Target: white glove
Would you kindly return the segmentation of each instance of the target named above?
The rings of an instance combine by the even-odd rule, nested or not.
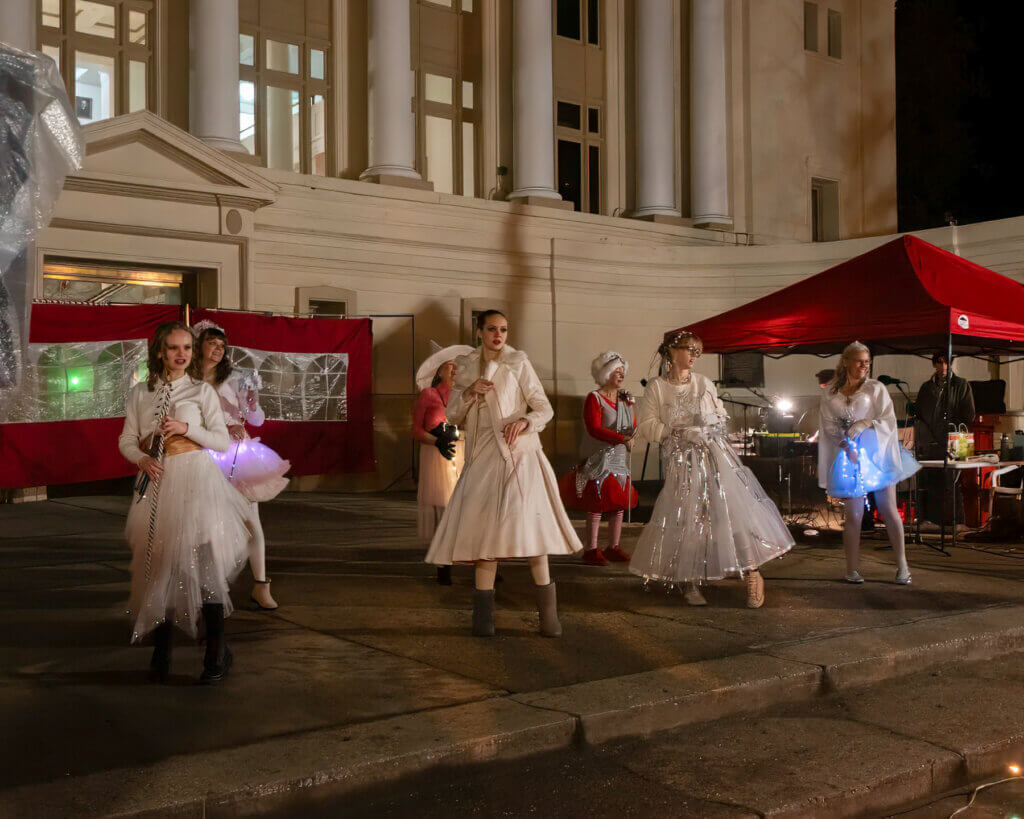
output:
[[[856,440],[864,431],[874,426],[874,422],[870,420],[865,419],[854,422],[850,427],[846,436],[852,440]]]

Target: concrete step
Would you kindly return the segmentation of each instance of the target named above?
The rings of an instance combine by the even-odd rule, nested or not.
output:
[[[1024,648],[1024,607],[1007,605],[875,629],[707,661],[524,694],[510,694],[343,727],[290,734],[239,747],[173,757],[151,765],[118,769],[0,792],[0,815],[5,817],[203,815],[244,812],[269,797],[340,794],[441,766],[512,758],[635,737],[655,737],[693,724],[735,721],[741,727],[751,719],[732,715],[803,705],[865,690],[865,686],[887,684],[899,687],[898,678],[951,662],[983,662]],[[895,804],[954,786],[960,776],[984,776],[1017,746],[998,736],[987,746],[978,743],[958,750],[930,740],[916,740],[882,765],[862,796],[848,794],[849,799],[796,800],[793,810],[813,804],[827,815],[848,815],[876,809],[882,798],[871,794],[893,792],[889,771],[903,771],[892,782],[912,783],[885,799]],[[811,722],[770,729],[766,749],[785,744],[784,730],[796,730],[798,736],[825,736],[846,747],[870,746],[869,738],[887,728],[846,727],[811,717]],[[795,815],[784,803],[777,815]],[[971,704],[966,682],[960,696]],[[845,813],[844,803],[856,807],[855,813]]]

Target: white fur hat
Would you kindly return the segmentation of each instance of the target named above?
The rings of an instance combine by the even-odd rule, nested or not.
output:
[[[629,364],[619,353],[610,350],[601,353],[594,359],[591,365],[591,372],[594,379],[598,386],[603,386],[607,381],[612,372],[619,367],[624,368],[624,374],[628,374]]]
[[[473,352],[474,348],[468,345],[454,345],[443,348],[431,339],[430,343],[431,353],[418,369],[416,375],[416,386],[421,390],[429,388],[439,368],[444,364],[468,353]]]

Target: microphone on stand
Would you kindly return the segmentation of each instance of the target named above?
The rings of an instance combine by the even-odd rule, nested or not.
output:
[[[880,375],[876,378],[880,383],[887,386],[903,384],[910,385],[906,381],[886,375]]]
[[[639,380],[642,387],[646,387],[648,383],[648,379],[643,378]]]

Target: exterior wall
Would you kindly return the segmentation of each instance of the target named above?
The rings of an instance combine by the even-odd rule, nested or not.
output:
[[[842,12],[842,59],[826,57],[824,42],[818,54],[803,50],[803,3],[792,0],[747,0],[733,5],[733,27],[744,24],[749,63],[744,84],[734,70],[733,93],[744,93],[749,123],[749,136],[736,132],[735,104],[733,140],[749,139],[749,171],[746,225],[735,229],[755,235],[755,242],[810,241],[810,177],[820,177],[840,182],[840,239],[895,232],[897,224],[896,203],[894,4],[885,0],[831,0],[819,3],[819,17],[831,7]],[[734,185],[734,197],[743,197],[741,185]]]

